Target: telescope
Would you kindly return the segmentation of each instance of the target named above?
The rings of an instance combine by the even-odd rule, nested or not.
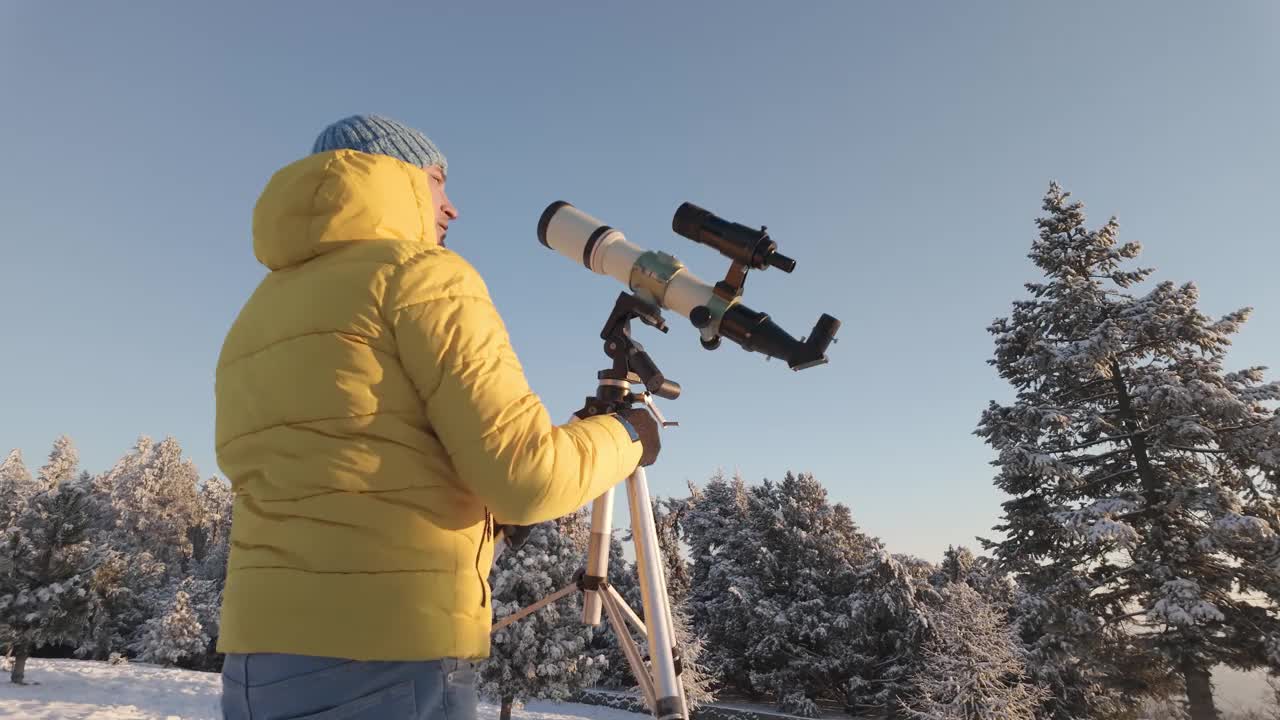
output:
[[[732,261],[725,278],[711,285],[692,273],[679,259],[667,253],[644,249],[629,241],[623,233],[564,201],[557,201],[547,206],[538,222],[537,235],[541,244],[601,275],[612,277],[628,287],[642,300],[673,311],[688,319],[699,332],[702,346],[711,351],[719,346],[723,336],[745,349],[785,361],[795,371],[827,363],[826,352],[841,322],[824,312],[806,338],[797,339],[774,322],[767,313],[755,311],[740,302],[748,270],[776,268],[791,274],[797,262],[779,252],[777,243],[768,236],[767,227],[754,228],[726,220],[692,203],[684,202],[673,215],[672,230],[683,237],[711,247]]]
[[[797,340],[770,319],[740,302],[748,270],[774,268],[791,273],[797,262],[781,253],[764,226],[757,230],[728,221],[687,201],[678,208],[671,224],[675,233],[716,250],[732,261],[725,279],[712,286],[701,280],[670,254],[639,248],[618,231],[562,200],[547,206],[537,225],[539,242],[596,273],[616,278],[632,292],[620,292],[600,334],[611,366],[597,372],[597,388],[574,416],[581,418],[624,412],[643,401],[664,427],[678,424],[664,419],[650,396],[673,399],[680,395],[680,384],[666,377],[630,331],[633,319],[667,333],[660,309],[668,308],[687,318],[700,332],[703,346],[714,350],[725,336],[745,349],[785,360],[794,371],[827,363],[826,353],[840,322],[823,313],[806,339]],[[684,666],[676,638],[661,549],[657,535],[645,468],[638,466],[625,481],[644,617],[640,618],[609,580],[609,562],[613,523],[613,486],[592,501],[591,532],[585,565],[568,585],[493,623],[493,631],[498,631],[575,592],[582,593],[582,622],[597,627],[604,612],[655,720],[691,720],[683,676]],[[521,528],[504,529],[502,542],[521,543]],[[631,632],[638,632],[649,650],[645,656]]]

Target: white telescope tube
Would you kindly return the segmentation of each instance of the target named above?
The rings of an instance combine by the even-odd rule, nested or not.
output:
[[[546,208],[538,224],[538,238],[543,245],[596,273],[614,278],[643,299],[694,321],[696,308],[705,307],[709,313],[699,331],[708,340],[717,334],[723,313],[737,300],[726,301],[716,294],[713,287],[695,275],[676,258],[666,253],[642,249],[629,241],[621,231],[611,227],[564,201],[559,201]]]

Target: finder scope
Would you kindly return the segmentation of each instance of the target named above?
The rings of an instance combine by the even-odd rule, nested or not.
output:
[[[673,231],[686,238],[713,248],[726,257],[749,267],[762,270],[772,266],[790,274],[796,266],[796,261],[777,252],[777,243],[770,239],[766,227],[754,229],[738,223],[727,221],[704,209],[686,201],[675,212],[672,224]]]

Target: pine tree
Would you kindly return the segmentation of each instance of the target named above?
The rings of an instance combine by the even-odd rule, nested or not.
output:
[[[705,666],[703,660],[706,648],[705,640],[698,634],[693,624],[691,610],[687,601],[672,605],[672,610],[674,642],[679,651],[681,665],[680,680],[684,690],[686,703],[691,713],[715,700],[717,692],[717,683]],[[643,651],[647,653],[647,648],[642,645]]]
[[[905,553],[892,553],[891,556],[898,564],[902,566],[905,572],[914,579],[927,581],[936,576],[940,569],[937,565],[917,556]]]
[[[512,707],[534,698],[567,700],[599,679],[605,660],[602,654],[589,652],[594,629],[582,623],[581,594],[573,594],[547,606],[493,634],[491,656],[480,665],[481,694],[502,702],[502,717],[509,718]],[[570,539],[577,534],[569,526],[583,521],[584,515],[580,513],[536,526],[518,549],[505,551],[498,559],[492,575],[494,618],[499,620],[540,600],[573,582],[575,572],[583,566],[585,548]]]
[[[143,628],[147,620],[155,615],[155,598],[163,595],[165,586],[165,566],[146,553],[130,554],[104,544],[98,546],[99,560],[89,582],[89,608],[85,635],[76,651],[77,656],[106,661],[114,653],[125,653]]]
[[[47,464],[41,469],[35,482],[35,491],[4,532],[2,550],[8,572],[0,576],[0,625],[7,627],[15,658],[10,681],[20,684],[25,681],[25,663],[33,650],[50,645],[80,642],[88,609],[88,587],[95,558],[87,535],[90,524],[88,475],[77,475],[78,453],[65,435],[56,441]]]
[[[221,550],[217,545],[229,519],[203,516],[215,506],[229,503],[229,494],[207,482],[202,490],[195,467],[183,454],[177,441],[170,437],[158,444],[144,435],[109,471],[94,478],[94,496],[98,511],[94,528],[95,542],[105,548],[103,562],[94,581],[90,638],[78,649],[79,655],[103,658],[137,645],[147,620],[163,616],[178,589],[186,589],[196,604],[201,620],[214,622],[206,630],[216,630],[216,610],[208,606],[221,592],[221,576],[215,573]]]
[[[965,583],[979,593],[988,602],[1007,615],[1011,611],[1017,587],[1013,579],[999,568],[997,561],[987,556],[977,556],[966,546],[950,546],[944,554],[943,561],[937,572],[932,574],[931,581],[935,586],[941,588],[952,583]]]
[[[852,652],[860,631],[853,618],[853,603],[859,592],[862,567],[882,549],[878,541],[860,532],[847,505],[829,503],[825,488],[810,474],[787,473],[779,484],[767,480],[749,491],[749,528],[758,545],[748,547],[756,559],[751,570],[757,594],[749,612],[740,619],[752,637],[745,650],[753,688],[777,698],[781,711],[809,716],[817,713],[816,701],[823,699],[843,699],[844,689],[855,666]]]
[[[209,638],[204,631],[185,591],[180,590],[175,593],[166,613],[161,616],[148,620],[144,626],[141,637],[133,648],[143,662],[151,662],[169,666],[177,665],[183,660],[201,657],[205,652]]]
[[[705,642],[695,629],[690,595],[692,588],[691,568],[682,548],[683,524],[690,507],[690,499],[668,498],[652,503],[659,549],[664,561],[664,574],[673,622],[673,641],[679,654],[681,666],[681,681],[690,712],[715,700],[715,680],[704,663]],[[647,645],[642,645],[642,652],[648,653]],[[639,614],[644,617],[641,606]]]
[[[719,472],[701,489],[691,487],[691,496],[682,511],[681,523],[692,561],[690,594],[695,626],[707,644],[707,667],[720,683],[758,698],[770,696],[785,713],[816,715],[820,699],[845,699],[846,687],[860,657],[856,649],[863,632],[854,615],[864,585],[867,564],[882,552],[880,542],[860,532],[846,506],[828,503],[825,489],[812,475],[787,473],[781,483],[766,481],[749,489],[739,476],[728,482]]]
[[[194,551],[192,540],[193,530],[198,527],[200,509],[198,472],[190,459],[183,459],[180,444],[171,437],[157,444],[145,436],[139,439],[134,449],[113,468],[106,481],[110,489],[114,513],[115,546],[138,553],[145,552],[164,564],[169,582],[177,582],[189,573]]]
[[[230,484],[224,480],[216,477],[207,479],[199,487],[188,533],[192,548],[193,575],[215,577],[225,573],[220,556],[224,551],[221,547],[229,543],[230,529],[234,496]],[[206,568],[201,566],[212,561],[212,567]]]
[[[941,597],[928,578],[881,549],[860,570],[859,590],[853,599],[851,616],[856,632],[850,647],[852,673],[845,688],[845,705],[848,712],[856,717],[900,717],[902,700],[913,692],[912,678],[920,669],[921,647],[927,636],[930,623],[930,607],[941,603]]]
[[[659,548],[664,562],[664,571],[669,598],[673,606],[684,606],[689,598],[692,580],[690,566],[682,547],[683,521],[689,509],[690,504],[688,499],[674,498],[655,499],[651,502]]]
[[[25,504],[35,490],[35,483],[23,460],[21,450],[13,449],[0,465],[0,527],[9,527],[17,513]]]
[[[1262,367],[1226,372],[1222,364],[1231,339],[1250,314],[1246,308],[1214,321],[1198,311],[1196,286],[1159,282],[1142,296],[1131,290],[1151,277],[1151,269],[1121,267],[1140,253],[1138,243],[1119,243],[1115,218],[1096,230],[1087,230],[1082,206],[1053,183],[1045,197],[1039,235],[1029,255],[1046,279],[1026,285],[1030,295],[989,327],[997,347],[991,363],[1018,392],[1012,404],[990,403],[976,431],[998,452],[996,485],[1013,497],[1004,504],[1003,541],[985,543],[1025,590],[1016,613],[1023,638],[1031,650],[1030,669],[1055,692],[1046,712],[1053,718],[1131,716],[1143,696],[1159,696],[1173,672],[1183,679],[1194,720],[1217,718],[1208,677],[1216,665],[1280,667],[1270,649],[1280,645],[1280,512],[1276,485],[1280,470],[1280,415],[1266,404],[1280,399],[1280,384],[1264,382]]]
[[[942,588],[942,605],[927,610],[929,629],[922,647],[922,660],[911,681],[911,697],[901,702],[908,717],[918,720],[1034,720],[1046,692],[1026,679],[1020,645],[1004,614],[964,581],[954,581]],[[961,553],[956,560],[966,559]]]
[[[1036,684],[1049,692],[1039,716],[1045,720],[1075,720],[1086,717],[1110,720],[1137,720],[1144,698],[1167,696],[1173,686],[1166,672],[1141,665],[1143,655],[1135,651],[1132,639],[1123,628],[1094,622],[1081,608],[1088,604],[1088,593],[1079,585],[1068,580],[1046,592],[1019,587],[1008,615],[1025,651],[1027,671]],[[1045,571],[1046,577],[1055,572],[1052,568]]]
[[[722,473],[716,473],[702,489],[690,485],[691,494],[682,519],[684,539],[689,548],[690,576],[689,608],[694,627],[705,643],[705,656],[702,662],[708,674],[722,686],[730,687],[758,698],[759,692],[752,686],[747,651],[754,641],[741,618],[750,613],[758,595],[756,581],[752,578],[757,560],[755,549],[761,545],[748,521],[750,500],[747,486],[739,475],[728,481]]]
[[[948,584],[967,582],[977,563],[977,558],[971,550],[964,546],[959,547],[949,546],[945,554],[940,568],[941,584],[944,588]]]
[[[12,526],[14,519],[20,510],[24,508],[36,489],[35,481],[26,467],[21,451],[14,448],[0,465],[0,529],[6,529]],[[0,622],[0,646],[8,649],[12,649],[14,637],[8,627]],[[0,574],[6,574],[11,568],[10,558],[0,553]],[[10,656],[6,654],[6,663]],[[12,669],[6,666],[5,671]]]
[[[233,495],[228,482],[211,477],[200,487],[195,525],[190,532],[193,550],[191,574],[181,581],[181,589],[188,594],[200,624],[210,638],[208,651],[201,661],[191,663],[198,669],[217,670],[221,663],[221,657],[216,651],[216,643],[219,631],[220,611],[225,584],[226,569],[229,557]]]

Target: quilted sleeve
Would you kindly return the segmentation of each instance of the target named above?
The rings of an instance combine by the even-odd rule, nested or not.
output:
[[[401,362],[421,396],[431,427],[446,449],[461,480],[506,524],[530,525],[561,517],[587,504],[635,471],[643,451],[630,425],[616,415],[588,418],[561,425],[553,423],[545,406],[529,386],[504,325],[478,272],[456,253],[437,248],[406,263],[389,282],[384,311],[394,333]]]

